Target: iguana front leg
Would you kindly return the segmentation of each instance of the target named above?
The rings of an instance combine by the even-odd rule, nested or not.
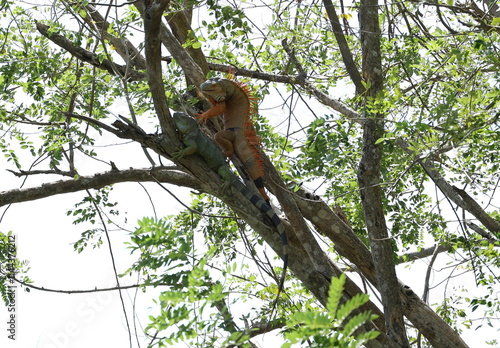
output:
[[[226,102],[224,101],[217,102],[213,101],[211,101],[212,107],[208,110],[204,112],[196,114],[195,117],[199,122],[201,121],[205,121],[205,122],[210,118],[220,115],[226,110]]]
[[[187,146],[184,148],[179,149],[178,151],[174,152],[172,156],[174,160],[178,160],[179,159],[197,152],[198,148],[198,145],[194,139],[184,139],[183,143]]]
[[[227,167],[223,166],[221,166],[217,171],[218,175],[221,177],[223,184],[222,182],[222,187],[224,191],[228,190],[230,191],[233,187],[232,183],[233,179],[232,174]]]
[[[214,164],[210,157],[207,156],[205,159],[212,168],[216,170],[219,175],[222,179],[223,182],[222,185],[223,190],[231,189],[232,185],[232,179],[230,171],[224,166],[219,166],[219,164],[215,161],[217,164]],[[198,152],[199,146],[195,139],[191,138],[191,137],[184,138],[183,143],[187,146],[173,153],[172,157],[177,160],[184,157]],[[217,166],[219,168],[213,168]]]

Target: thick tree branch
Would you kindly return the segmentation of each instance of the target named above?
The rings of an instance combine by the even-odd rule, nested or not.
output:
[[[62,48],[81,61],[88,63],[113,75],[120,74],[120,76],[131,81],[143,80],[147,75],[143,73],[129,68],[127,66],[119,65],[107,59],[100,60],[96,54],[81,47],[76,45],[61,34],[54,33],[50,33],[50,27],[37,21],[36,26],[39,32],[57,45]]]
[[[185,3],[185,8],[181,11],[171,12],[166,16],[168,24],[172,30],[172,33],[179,43],[185,44],[189,38],[189,34],[194,32],[190,24],[190,18],[192,17],[192,4]],[[200,69],[204,77],[210,70],[205,56],[200,48],[193,48],[192,45],[188,45],[185,49],[186,51]],[[163,45],[169,45],[166,47],[175,48],[171,45],[176,45],[175,41],[171,43],[165,41]],[[200,75],[197,68],[195,74],[191,74],[187,76],[195,76]],[[186,6],[191,6],[190,9]]]
[[[304,283],[313,293],[317,294],[317,298],[326,306],[327,295],[331,278],[340,276],[342,272],[340,268],[333,262],[328,257],[321,247],[312,233],[309,227],[305,222],[292,193],[290,193],[278,172],[266,156],[263,156],[265,167],[266,179],[272,188],[272,192],[276,195],[293,229],[293,234],[287,233],[289,237],[289,244],[296,245],[298,250],[301,250],[301,255],[297,255],[290,251],[290,258],[292,261],[290,267],[297,275],[295,261],[303,265],[311,263],[309,267],[305,269],[307,276],[306,278],[300,277]],[[371,301],[361,308],[361,310],[369,310],[373,313],[379,315],[378,319],[374,321],[373,326],[368,323],[362,328],[367,331],[375,329],[384,333],[384,323],[380,321],[383,317],[383,314]],[[341,301],[346,301],[362,291],[348,276],[345,287],[345,293]],[[371,343],[373,345],[382,344],[382,347],[397,347],[385,334],[379,337],[378,340]]]
[[[162,43],[168,50],[172,56],[181,67],[188,78],[197,86],[198,86],[206,80],[205,76],[200,68],[186,50],[162,21],[161,23],[161,17],[154,18],[154,13],[150,13],[142,1],[139,1],[134,3],[134,4],[143,17],[147,25],[146,30],[146,37],[149,38],[146,42],[146,56],[148,60],[154,58],[148,58],[159,53],[160,47],[155,48],[155,52],[151,51],[152,46],[149,47],[150,52],[148,56],[148,41],[150,44],[157,45],[156,41],[152,41],[153,37],[156,39],[159,38]],[[151,63],[147,63],[157,65],[156,56]],[[154,31],[149,32],[152,28]],[[158,55],[158,59],[160,59],[160,55]],[[154,73],[153,69],[150,73]]]
[[[161,21],[164,10],[170,1],[164,1],[158,4],[154,1],[147,0],[148,5],[146,8],[143,2],[135,2],[136,6],[142,5],[143,11],[140,13],[143,15],[145,34],[145,47],[146,59],[148,82],[153,101],[154,106],[161,129],[164,134],[170,138],[176,137],[175,129],[166,98],[164,86],[162,78],[161,55],[160,35]]]
[[[0,192],[0,206],[15,203],[30,201],[49,197],[61,194],[75,192],[90,189],[98,189],[113,184],[125,182],[160,182],[189,187],[195,190],[203,190],[199,181],[190,175],[183,173],[176,169],[161,167],[145,169],[113,170],[91,176],[82,176],[75,180],[62,180],[32,188],[18,189]]]
[[[282,208],[294,229],[293,234],[300,241],[308,255],[311,261],[315,265],[315,269],[325,276],[328,280],[335,274],[330,270],[328,258],[314,237],[314,236],[307,225],[293,198],[282,179],[280,175],[267,157],[268,156],[263,155],[263,159],[265,164],[265,172],[267,177],[272,177],[273,187],[273,191],[281,205]]]
[[[344,35],[342,29],[339,19],[334,6],[331,0],[323,0],[324,6],[332,27],[332,30],[336,38],[344,64],[348,73],[356,88],[356,93],[361,94],[366,90],[362,82],[362,78],[355,63],[348,44]]]
[[[292,234],[287,229],[287,234],[289,241],[289,266],[293,271],[302,281],[306,287],[310,289],[322,304],[326,305],[328,291],[330,280],[332,276],[338,277],[343,272],[328,257],[323,251],[308,227],[298,230],[296,226],[301,226],[297,219],[303,220],[303,215],[299,210],[298,203],[304,203],[304,201],[296,201],[294,195],[287,189],[280,175],[272,165],[265,155],[264,159],[266,170],[266,180],[270,187],[272,192],[276,195],[294,229]],[[384,332],[383,314],[371,301],[361,310],[368,310],[380,316],[374,322],[377,330]],[[363,291],[348,277],[345,288],[346,294],[350,297]],[[394,344],[385,334],[378,339],[383,343],[383,347],[393,347]],[[367,326],[366,330],[374,329]]]
[[[495,235],[500,234],[500,223],[483,210],[479,204],[464,190],[460,189],[456,186],[452,186],[455,192],[462,198],[463,204],[466,208],[466,210],[476,217],[487,229]]]

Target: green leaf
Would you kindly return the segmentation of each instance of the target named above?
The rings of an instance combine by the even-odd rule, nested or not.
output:
[[[341,274],[339,278],[332,277],[328,295],[327,309],[332,316],[335,317],[337,316],[337,309],[341,299],[346,279],[345,274]]]

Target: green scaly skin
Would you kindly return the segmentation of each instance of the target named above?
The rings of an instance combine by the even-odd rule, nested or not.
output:
[[[261,198],[257,195],[251,192],[237,177],[229,168],[219,147],[207,136],[200,131],[196,120],[181,113],[174,113],[173,119],[181,135],[185,148],[178,151],[173,154],[174,159],[178,159],[192,154],[197,153],[203,157],[210,168],[216,172],[223,179],[223,187],[226,189],[232,186],[245,196],[251,203],[269,217],[271,221],[276,228],[281,238],[283,250],[283,269],[279,284],[277,297],[273,307],[273,312],[279,296],[283,288],[285,279],[288,261],[288,244],[284,226],[281,220],[272,208]]]

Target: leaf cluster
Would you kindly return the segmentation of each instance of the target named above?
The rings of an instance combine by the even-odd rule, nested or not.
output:
[[[344,273],[338,278],[332,278],[329,293],[326,313],[320,312],[316,310],[308,310],[299,312],[295,312],[287,322],[289,329],[285,333],[286,342],[282,347],[287,348],[296,343],[304,343],[308,342],[308,347],[338,347],[349,348],[362,347],[364,343],[376,338],[380,333],[376,331],[362,332],[357,331],[362,325],[376,318],[376,317],[369,312],[353,313],[369,300],[368,294],[359,294],[343,302],[343,291],[346,278]]]

